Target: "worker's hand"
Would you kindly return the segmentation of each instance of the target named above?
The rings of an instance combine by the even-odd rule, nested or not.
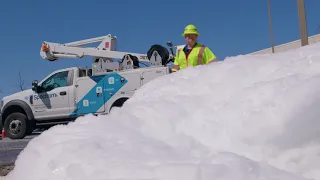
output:
[[[172,54],[171,54],[169,55],[169,59],[173,59],[171,60],[175,59],[174,55]]]
[[[170,72],[173,73],[179,71],[176,69],[172,68]]]
[[[173,72],[175,72],[179,71],[180,67],[179,69],[179,66],[175,65],[174,66],[171,70]]]

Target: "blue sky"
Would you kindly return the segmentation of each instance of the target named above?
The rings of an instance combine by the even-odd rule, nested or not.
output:
[[[210,47],[219,59],[223,59],[227,56],[231,56],[248,53],[270,47],[269,26],[267,6],[267,0],[248,0],[244,1],[234,0],[204,0],[200,1],[182,0],[172,1],[168,0],[156,1],[154,6],[151,1],[107,0],[92,0],[88,1],[80,0],[64,0],[46,1],[34,0],[30,1],[20,0],[1,1],[0,10],[0,25],[1,29],[0,40],[0,62],[0,88],[3,92],[0,97],[15,92],[19,91],[18,80],[18,71],[21,71],[26,88],[30,88],[32,79],[40,80],[55,70],[72,66],[91,66],[91,60],[65,59],[55,62],[49,62],[41,58],[39,53],[42,41],[48,41],[62,43],[105,35],[109,33],[118,37],[117,46],[118,50],[130,52],[146,53],[152,44],[164,44],[170,40],[176,45],[185,43],[181,33],[186,25],[191,23],[197,26],[201,35],[199,41]],[[276,45],[299,39],[299,27],[296,0],[271,0],[274,36]],[[320,33],[320,12],[318,8],[320,4],[320,0],[305,0],[309,35]]]

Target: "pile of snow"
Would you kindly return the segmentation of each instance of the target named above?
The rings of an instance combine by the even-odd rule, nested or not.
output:
[[[229,58],[224,61],[206,66],[191,68],[157,79],[147,84],[137,91],[135,95],[125,103],[124,107],[113,110],[110,115],[95,117],[89,114],[66,126],[56,126],[33,140],[19,156],[14,170],[4,179],[11,180],[90,180],[109,180],[113,179],[130,180],[237,180],[254,180],[258,179],[277,180],[320,179],[320,69],[320,44],[272,55],[253,56],[249,55]]]

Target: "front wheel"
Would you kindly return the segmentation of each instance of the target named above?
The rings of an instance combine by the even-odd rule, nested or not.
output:
[[[8,137],[11,139],[23,139],[27,134],[27,116],[21,113],[17,112],[11,114],[5,119],[4,128],[7,137]]]

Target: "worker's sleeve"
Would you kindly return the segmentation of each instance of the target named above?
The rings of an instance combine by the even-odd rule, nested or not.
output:
[[[179,59],[178,57],[180,52],[179,50],[176,54],[174,61],[174,65],[179,66],[178,58]]]
[[[217,61],[216,57],[211,50],[207,47],[206,47],[204,51],[203,60],[203,64],[207,64],[213,61]]]
[[[174,61],[174,65],[172,69],[171,68],[172,72],[175,72],[179,70],[180,69],[179,66],[179,60],[178,56],[180,52],[179,50],[176,54]]]

